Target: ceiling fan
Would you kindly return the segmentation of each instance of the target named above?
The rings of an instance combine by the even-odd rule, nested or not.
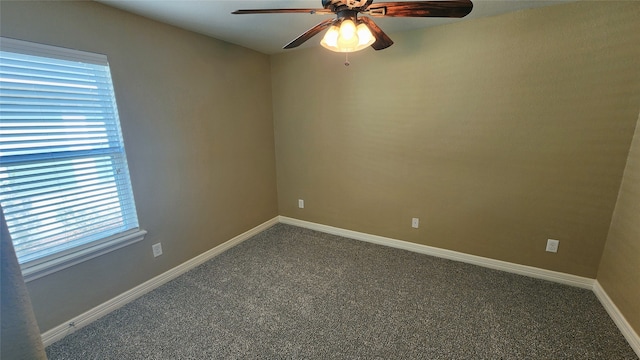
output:
[[[372,3],[374,0],[322,0],[322,9],[293,8],[289,9],[261,9],[239,10],[232,12],[232,14],[259,14],[282,13],[335,14],[336,18],[322,21],[287,44],[282,48],[289,49],[297,47],[325,29],[329,28],[320,44],[330,50],[338,52],[352,52],[361,50],[369,46],[376,50],[382,50],[392,45],[393,41],[366,15],[373,17],[432,17],[461,18],[469,14],[473,7],[471,0],[414,1]]]

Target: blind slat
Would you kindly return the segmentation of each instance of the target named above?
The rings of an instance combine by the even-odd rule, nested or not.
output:
[[[97,223],[98,220],[87,218],[92,214],[96,213],[95,209],[113,209],[118,212],[118,216],[122,217],[122,211],[120,211],[120,203],[112,200],[106,201],[97,202],[95,207],[78,207],[71,209],[76,212],[73,217],[63,222],[58,221],[54,222],[51,221],[46,224],[58,224],[64,226],[65,232],[77,230],[78,226],[72,226],[75,224]],[[22,224],[14,225],[16,228],[16,237],[13,241],[17,244],[27,243],[27,242],[36,240],[39,238],[34,235],[44,230],[42,226],[32,221],[32,222]],[[48,217],[43,217],[42,220],[53,219],[55,218],[50,216]]]
[[[118,197],[117,188],[113,186],[112,187],[66,195],[53,197],[28,204],[23,203],[17,206],[7,207],[7,216],[17,213],[23,215],[25,211],[32,215],[38,215],[43,212],[58,211],[66,207],[73,206],[74,204],[92,201],[99,199],[100,196]]]
[[[76,186],[69,185],[67,189],[61,189],[58,191],[47,191],[49,188],[39,188],[40,192],[20,193],[20,197],[7,198],[4,202],[6,205],[7,209],[12,208],[15,206],[23,206],[27,197],[30,201],[37,202],[46,201],[84,193],[85,191],[90,192],[112,187],[113,182],[107,179],[103,182],[85,186],[81,190]]]
[[[16,230],[19,231],[34,229],[39,224],[44,226],[45,225],[56,223],[63,223],[60,220],[60,216],[56,214],[46,214],[46,215],[27,221],[27,219],[21,219],[22,223],[12,223]],[[127,217],[129,212],[122,208],[119,203],[111,201],[103,201],[103,202],[94,204],[94,207],[79,207],[75,209],[76,212],[75,217],[80,218],[85,215],[104,210],[113,209],[118,209],[118,210],[122,216]],[[13,239],[14,242],[25,241],[24,239]]]
[[[40,241],[45,238],[60,234],[64,236],[64,233],[75,229],[75,230],[83,228],[87,226],[87,224],[93,224],[98,218],[101,221],[108,220],[116,217],[120,219],[123,217],[119,207],[112,207],[105,211],[92,212],[87,215],[74,217],[73,219],[63,222],[57,222],[44,226],[39,226],[35,228],[28,228],[25,230],[16,232],[16,242],[23,246],[30,243]],[[21,241],[23,238],[28,238],[28,241]],[[95,218],[93,219],[86,218],[90,216]]]

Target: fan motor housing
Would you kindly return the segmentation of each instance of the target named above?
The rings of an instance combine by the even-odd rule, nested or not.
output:
[[[329,9],[336,12],[342,8],[355,9],[363,9],[369,5],[373,0],[322,0],[322,4],[324,9]]]
[[[340,20],[349,19],[353,20],[355,22],[357,18],[358,11],[349,9],[339,9],[336,14],[338,19]]]

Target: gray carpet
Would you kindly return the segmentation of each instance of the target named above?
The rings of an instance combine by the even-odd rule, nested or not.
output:
[[[638,359],[593,293],[587,290],[325,234],[282,224],[278,224],[204,264],[46,348],[49,359],[281,359],[286,358],[329,359]]]

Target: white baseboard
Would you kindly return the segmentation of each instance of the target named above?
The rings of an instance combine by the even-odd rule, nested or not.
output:
[[[623,335],[637,355],[640,359],[640,337],[634,330],[605,291],[596,279],[593,289],[595,294]]]
[[[45,332],[41,335],[44,345],[48,346],[61,339],[68,334],[91,323],[101,317],[119,308],[171,280],[204,263],[212,258],[237,245],[255,235],[278,223],[280,217],[275,217],[209,250],[163,273],[91,309],[84,313],[77,316],[72,319]]]
[[[280,222],[283,223],[319,231],[335,235],[401,249],[424,254],[447,259],[468,263],[480,266],[555,282],[574,286],[587,289],[593,289],[594,279],[518,264],[463,253],[414,243],[345,229],[309,222],[288,217],[280,216]]]

